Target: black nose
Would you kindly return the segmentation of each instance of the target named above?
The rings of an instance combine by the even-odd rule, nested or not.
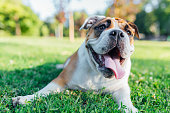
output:
[[[109,36],[115,38],[120,37],[118,38],[123,38],[124,36],[123,32],[119,30],[114,30],[110,32]]]

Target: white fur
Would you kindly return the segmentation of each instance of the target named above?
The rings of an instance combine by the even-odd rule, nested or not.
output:
[[[49,84],[42,89],[35,94],[37,94],[41,96],[45,95],[49,95],[47,94],[51,93],[61,92],[63,89],[58,85],[54,82],[50,82]]]
[[[113,24],[114,22],[114,28],[117,29],[118,28],[119,29],[118,23],[116,21],[118,20],[115,20],[115,18],[111,18],[114,19],[115,23],[114,21]]]
[[[64,89],[62,88],[57,84],[53,82],[50,82],[49,84],[39,91],[34,94],[31,95],[21,96],[16,97],[12,98],[13,102],[13,105],[16,106],[18,104],[25,104],[29,102],[27,101],[31,101],[38,97],[39,98],[41,96],[46,96],[50,94],[48,93],[53,93],[60,92]]]

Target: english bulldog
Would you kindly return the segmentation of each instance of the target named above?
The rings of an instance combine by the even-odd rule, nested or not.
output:
[[[120,18],[113,18],[102,16],[91,16],[85,20],[84,24],[81,26],[80,30],[85,29],[87,30],[87,34],[85,40],[80,47],[71,57],[67,59],[64,65],[63,71],[59,75],[58,77],[53,80],[46,86],[42,89],[34,94],[12,98],[14,107],[18,104],[26,104],[28,100],[29,102],[36,98],[42,96],[46,96],[50,93],[54,93],[61,92],[65,89],[76,89],[84,91],[91,90],[98,91],[102,90],[104,93],[108,93],[113,95],[113,97],[121,109],[121,105],[125,105],[127,108],[124,112],[139,112],[133,105],[130,98],[130,89],[128,83],[128,78],[130,74],[131,64],[130,57],[134,51],[134,36],[139,38],[138,29],[136,25],[130,22],[124,20]]]

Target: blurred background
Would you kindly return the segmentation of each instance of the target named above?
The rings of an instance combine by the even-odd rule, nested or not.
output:
[[[86,34],[84,30],[80,31],[78,30],[88,16],[95,15],[103,15],[113,17],[119,17],[135,23],[139,27],[140,35],[142,40],[152,40],[165,41],[170,40],[170,0],[0,0],[0,37],[25,36],[31,37],[35,37],[68,38],[72,41],[76,38],[85,38]]]

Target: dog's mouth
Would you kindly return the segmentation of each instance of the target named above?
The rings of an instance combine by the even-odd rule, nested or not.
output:
[[[116,47],[112,49],[108,52],[105,54],[98,54],[94,51],[92,47],[90,47],[90,50],[92,54],[93,58],[98,65],[99,65],[98,70],[99,68],[99,72],[100,70],[106,78],[110,78],[114,76],[115,74],[116,79],[120,79],[124,76],[125,72],[122,66],[124,62],[126,59],[121,57],[119,49]]]

